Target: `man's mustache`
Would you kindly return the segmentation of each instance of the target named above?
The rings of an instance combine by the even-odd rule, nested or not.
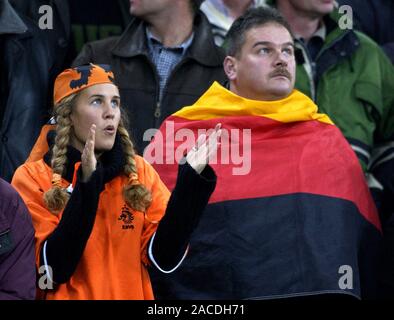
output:
[[[290,73],[286,68],[282,67],[278,68],[269,74],[269,77],[284,76],[288,78],[290,80],[292,79],[292,75]]]

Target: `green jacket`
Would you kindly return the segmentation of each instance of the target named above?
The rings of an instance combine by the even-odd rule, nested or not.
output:
[[[378,152],[376,148],[383,144],[387,146],[394,139],[394,68],[390,61],[377,44],[363,34],[352,30],[341,30],[333,19],[332,16],[325,19],[328,31],[323,47],[317,56],[315,66],[310,62],[306,53],[303,49],[303,44],[296,40],[296,45],[302,52],[297,62],[296,88],[311,97],[318,105],[320,112],[327,113],[334,122],[341,130],[350,143],[357,154],[364,169],[372,168],[378,159],[374,159],[373,154]]]

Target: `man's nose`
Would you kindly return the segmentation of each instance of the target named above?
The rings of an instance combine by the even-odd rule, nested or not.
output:
[[[281,52],[278,52],[276,55],[274,62],[275,66],[281,66],[286,67],[288,64],[287,60],[285,56],[285,53]]]

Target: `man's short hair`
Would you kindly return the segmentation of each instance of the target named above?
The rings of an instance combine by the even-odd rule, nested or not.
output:
[[[226,54],[230,56],[239,56],[241,52],[243,45],[245,41],[245,36],[247,31],[253,28],[262,26],[266,24],[277,24],[282,26],[287,29],[292,37],[293,37],[290,26],[280,13],[276,9],[268,7],[258,7],[249,9],[241,16],[234,21],[226,36],[225,45],[226,50]]]

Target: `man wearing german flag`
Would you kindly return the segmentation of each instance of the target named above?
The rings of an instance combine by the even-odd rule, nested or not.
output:
[[[325,114],[319,114],[317,107],[308,97],[294,89],[295,71],[294,45],[290,29],[281,16],[274,9],[259,8],[249,10],[234,22],[227,36],[227,56],[224,62],[224,68],[229,80],[228,89],[215,82],[194,105],[186,107],[167,118],[144,153],[144,157],[151,162],[167,186],[171,189],[175,186],[177,164],[200,133],[211,130],[220,122],[222,130],[221,141],[215,163],[211,163],[217,175],[217,186],[192,236],[188,255],[181,267],[171,274],[157,274],[152,270],[153,282],[156,299],[269,299],[332,294],[342,297],[369,298],[375,296],[378,282],[380,251],[382,234],[380,222],[357,158],[340,131]]]

